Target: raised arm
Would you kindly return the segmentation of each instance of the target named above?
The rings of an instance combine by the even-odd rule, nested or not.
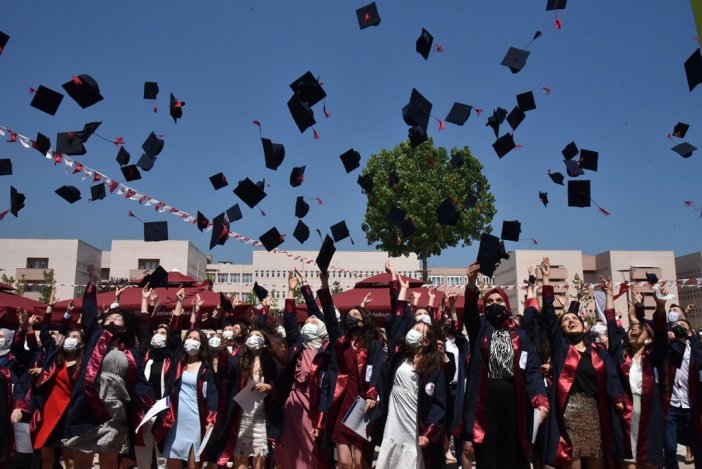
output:
[[[147,282],[142,291],[141,308],[140,312],[145,315],[149,315],[149,304],[150,298],[153,293],[153,289],[149,288],[149,283]]]
[[[170,323],[171,331],[176,333],[184,329],[183,310],[183,304],[185,296],[185,291],[183,287],[180,287],[176,294],[176,305],[172,313],[171,321]]]
[[[534,291],[536,278],[534,274],[534,267],[529,265],[528,270],[529,276],[527,282],[527,289],[524,307],[524,312],[522,322],[522,326],[532,343],[536,344],[539,339],[539,329],[538,316],[539,312],[538,305],[538,301],[536,300]]]
[[[303,272],[299,272],[296,268],[293,273],[298,277],[301,288],[301,293],[307,307],[308,315],[317,317],[321,320],[323,320],[323,316],[315,299],[306,277]],[[322,289],[327,288],[328,290],[328,272],[320,273],[320,279],[322,283]]]
[[[86,286],[83,297],[83,301],[81,319],[81,324],[84,330],[85,338],[86,342],[93,332],[97,327],[97,293],[95,285],[89,282]],[[120,299],[119,298],[118,294],[121,294],[121,290],[116,290],[116,300]]]
[[[605,292],[606,296],[605,315],[607,320],[608,338],[608,348],[610,355],[616,359],[622,356],[623,340],[625,333],[624,329],[617,325],[616,316],[616,312],[614,308],[614,303],[613,286],[610,278],[601,277],[601,289]],[[638,324],[638,320],[634,316],[634,320],[631,324]]]
[[[329,335],[329,343],[332,344],[340,337],[341,333],[334,303],[328,284],[328,272],[320,273],[320,278],[322,281],[322,288],[317,292],[323,311],[323,319]]]
[[[288,277],[288,288],[287,297],[285,301],[284,314],[284,320],[283,322],[286,334],[286,342],[289,348],[293,347],[296,343],[301,342],[300,330],[297,321],[296,306],[294,296],[298,281],[293,271],[290,271]]]
[[[476,261],[470,265],[467,271],[468,282],[466,286],[465,294],[464,313],[464,322],[472,348],[476,341],[480,326],[480,317],[478,307],[479,291],[477,287],[477,279],[480,268],[480,266]]]
[[[553,351],[561,349],[566,345],[561,331],[558,317],[557,317],[554,305],[554,290],[550,283],[550,259],[546,257],[542,259],[540,269],[542,276],[542,313],[547,329],[546,329],[549,340],[553,346]]]

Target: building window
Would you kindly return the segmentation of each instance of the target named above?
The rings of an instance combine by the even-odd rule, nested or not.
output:
[[[427,278],[431,284],[439,286],[444,284],[444,280],[443,276],[431,275]]]
[[[48,267],[48,263],[49,259],[47,258],[27,258],[27,262],[26,264],[28,269],[47,269]]]
[[[231,283],[235,283],[236,284],[240,283],[241,277],[239,273],[235,273],[231,274]]]
[[[229,279],[229,275],[225,273],[218,273],[217,276],[217,282],[220,283],[228,283]]]
[[[247,284],[252,284],[253,282],[252,274],[248,274],[244,273],[246,274],[242,274],[242,283]]]
[[[462,285],[462,277],[460,276],[447,276],[446,280],[448,286],[457,286]]]
[[[158,259],[138,259],[138,269],[141,270],[155,270],[160,264],[160,260]]]
[[[102,268],[100,272],[100,276],[101,280],[105,280],[105,281],[109,280],[110,276],[110,269],[108,268]]]

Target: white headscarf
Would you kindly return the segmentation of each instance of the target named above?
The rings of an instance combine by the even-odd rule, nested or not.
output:
[[[0,328],[0,331],[3,332],[4,336],[0,343],[0,357],[7,355],[10,351],[12,344],[14,333],[12,330],[4,328]]]

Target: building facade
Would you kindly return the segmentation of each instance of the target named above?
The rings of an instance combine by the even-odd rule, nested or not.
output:
[[[681,256],[675,258],[675,263],[677,279],[684,280],[695,279],[695,284],[697,279],[702,277],[702,250]],[[693,314],[688,318],[693,326],[698,329],[702,327],[702,286],[696,286],[692,287],[683,287],[679,288],[679,304],[684,310],[689,304],[694,304],[696,308]]]
[[[189,240],[173,240],[153,242],[146,242],[139,240],[113,240],[111,244],[111,251],[103,253],[103,261],[101,265],[101,277],[105,280],[112,278],[133,280],[142,278],[145,270],[151,271],[160,265],[167,271],[176,270],[197,280],[201,281],[205,279],[208,261],[207,256],[197,249]]]

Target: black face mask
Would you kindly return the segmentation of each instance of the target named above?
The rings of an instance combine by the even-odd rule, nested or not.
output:
[[[361,326],[362,328],[361,323],[362,321],[352,316],[347,316],[346,319],[346,326],[349,331],[358,330]]]
[[[579,343],[583,340],[585,336],[585,332],[582,332],[578,334],[569,335],[565,335],[565,338],[573,345],[575,345]]]
[[[687,329],[680,325],[676,325],[671,329],[674,335],[677,339],[683,339],[688,337],[688,333]]]
[[[111,323],[112,324],[105,325],[103,328],[108,331],[114,336],[118,336],[122,335],[122,327]]]
[[[499,325],[507,316],[507,312],[505,306],[500,304],[494,303],[486,307],[485,313],[486,319],[492,323],[495,326]]]

